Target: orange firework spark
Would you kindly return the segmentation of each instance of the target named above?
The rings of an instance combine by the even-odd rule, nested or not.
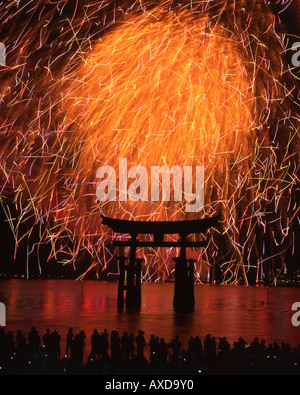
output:
[[[13,192],[13,198],[19,212],[19,220],[15,228],[16,234],[21,221],[31,216],[41,228],[40,243],[51,240],[54,255],[60,248],[70,252],[70,259],[64,262],[75,262],[81,250],[88,250],[95,260],[90,268],[109,269],[109,262],[115,258],[111,234],[101,225],[100,214],[118,218],[151,220],[174,220],[208,216],[222,211],[222,226],[209,232],[207,250],[190,252],[196,259],[195,281],[206,279],[209,274],[223,283],[261,279],[274,280],[276,267],[285,270],[285,253],[294,243],[294,226],[297,210],[293,193],[297,184],[299,131],[298,106],[294,98],[297,94],[294,76],[285,60],[283,40],[276,26],[276,18],[262,0],[249,2],[228,0],[175,4],[170,0],[156,4],[144,2],[123,2],[120,8],[112,2],[101,1],[91,5],[76,1],[76,7],[67,11],[69,2],[58,2],[56,6],[43,2],[33,12],[38,24],[33,29],[26,23],[18,29],[20,36],[11,50],[16,68],[7,72],[2,86],[4,111],[2,117],[3,138],[1,167],[3,183],[3,195]],[[204,207],[199,213],[186,213],[184,201],[117,201],[98,202],[96,195],[96,171],[99,166],[108,165],[117,169],[120,158],[127,158],[128,167],[143,166],[148,170],[153,166],[204,166]],[[171,251],[143,251],[145,280],[159,280],[172,277]],[[19,12],[11,6],[2,17],[13,21]],[[59,16],[57,26],[53,27],[54,15]]]

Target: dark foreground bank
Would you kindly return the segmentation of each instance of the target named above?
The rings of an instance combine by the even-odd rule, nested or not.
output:
[[[34,326],[26,337],[19,329],[15,334],[10,331],[6,333],[4,328],[0,328],[0,374],[5,375],[103,375],[108,376],[121,375],[189,375],[234,374],[300,374],[300,344],[293,348],[287,343],[274,343],[268,344],[262,339],[255,338],[249,344],[243,339],[239,337],[231,346],[225,337],[217,339],[208,333],[203,340],[197,336],[191,337],[186,348],[183,348],[179,336],[168,342],[152,334],[146,341],[143,331],[139,331],[136,335],[125,332],[121,334],[114,330],[109,333],[106,329],[100,334],[97,329],[87,337],[83,330],[75,334],[70,328],[66,333],[66,348],[61,350],[61,335],[57,332],[48,330],[41,336]],[[90,354],[86,353],[86,342],[90,342]]]

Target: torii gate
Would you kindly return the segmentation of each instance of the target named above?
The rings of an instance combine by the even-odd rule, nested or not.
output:
[[[194,296],[194,259],[186,259],[186,247],[206,247],[205,241],[188,241],[187,236],[191,234],[196,234],[205,233],[208,228],[217,225],[220,216],[216,216],[209,218],[193,220],[175,221],[132,221],[109,218],[101,215],[103,224],[108,226],[116,233],[130,234],[131,238],[125,241],[117,240],[113,242],[113,246],[126,247],[130,247],[130,254],[128,266],[124,264],[128,257],[118,256],[119,262],[118,305],[121,310],[124,304],[124,289],[126,293],[125,303],[129,309],[139,309],[141,302],[141,264],[143,259],[136,258],[136,248],[141,247],[180,247],[180,257],[173,258],[175,261],[175,281],[173,305],[175,311],[183,312],[192,311],[195,303]],[[141,241],[136,238],[140,234],[151,234],[155,237],[153,241]],[[164,241],[164,234],[179,234],[180,238],[176,241]],[[125,272],[127,269],[127,280],[125,286]]]

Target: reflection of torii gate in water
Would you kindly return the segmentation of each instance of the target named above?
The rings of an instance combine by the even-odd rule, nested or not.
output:
[[[131,234],[131,239],[125,241],[115,240],[113,244],[120,247],[130,247],[130,254],[128,266],[124,264],[128,258],[123,256],[119,256],[119,268],[118,305],[122,310],[124,303],[124,289],[126,293],[125,303],[129,309],[139,309],[141,302],[141,264],[143,259],[136,258],[136,248],[141,247],[180,247],[180,256],[175,258],[175,280],[173,306],[175,311],[192,311],[194,307],[194,259],[186,259],[186,247],[205,247],[206,243],[203,241],[188,241],[187,236],[191,234],[196,234],[205,233],[209,227],[217,226],[219,216],[204,219],[180,221],[131,221],[115,219],[102,216],[102,223],[108,226],[116,233]],[[139,241],[137,238],[138,234],[151,234],[155,237],[153,241]],[[179,234],[180,238],[176,241],[164,241],[164,234]],[[125,283],[125,271],[127,271],[126,286]]]

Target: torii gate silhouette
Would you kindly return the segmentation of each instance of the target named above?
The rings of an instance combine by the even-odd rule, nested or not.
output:
[[[209,228],[217,225],[220,215],[209,218],[192,220],[174,221],[132,221],[116,219],[102,216],[102,223],[108,226],[116,233],[130,234],[131,238],[128,240],[115,240],[112,245],[122,247],[130,247],[130,257],[119,256],[119,270],[118,295],[118,306],[122,311],[125,300],[128,310],[139,309],[141,302],[141,266],[143,259],[136,258],[136,248],[141,247],[180,247],[180,257],[173,258],[175,261],[175,280],[173,306],[175,311],[182,312],[193,311],[195,302],[194,297],[194,265],[195,259],[186,259],[186,247],[206,247],[205,241],[188,241],[187,238],[190,234],[204,234]],[[136,238],[140,234],[152,234],[155,240],[149,241],[141,241]],[[179,234],[180,238],[176,241],[164,241],[164,234]],[[127,280],[125,286],[125,271],[127,271]],[[125,266],[125,261],[129,259],[129,263]],[[124,300],[124,292],[126,289],[126,297]]]

